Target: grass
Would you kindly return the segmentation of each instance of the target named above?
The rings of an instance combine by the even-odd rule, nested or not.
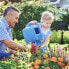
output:
[[[63,47],[68,47],[69,45],[69,44],[64,44],[54,43],[50,43],[51,47],[53,47],[55,45]],[[22,45],[26,44],[25,40],[23,39],[18,41],[17,39],[14,39],[14,41]]]
[[[57,45],[58,46],[65,47],[69,47],[69,44],[63,44],[55,43],[51,43],[50,42],[51,46]]]
[[[61,48],[67,47],[68,48],[69,48],[69,44],[64,44],[54,43],[50,43],[51,48],[52,47],[56,46],[54,47],[61,46]],[[22,45],[25,45],[26,43],[24,39],[18,41],[17,39],[14,39],[14,41]],[[68,52],[69,52],[69,51],[68,50]]]

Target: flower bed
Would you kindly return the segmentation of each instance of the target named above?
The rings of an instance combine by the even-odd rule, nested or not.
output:
[[[30,44],[32,43],[28,44],[27,46],[31,47],[31,51],[27,50],[26,51],[25,53],[23,49],[23,51],[19,51],[18,49],[18,55],[17,56],[13,55],[11,57],[5,58],[0,60],[0,69],[69,69],[68,67],[69,65],[69,61],[67,56],[69,56],[65,54],[69,54],[68,49],[69,51],[68,47],[66,52],[64,47],[64,49],[60,49],[62,48],[58,46],[57,47],[55,46],[51,48],[52,47],[48,46],[49,48],[49,49],[42,52],[40,49],[41,49],[41,47],[37,47],[36,49],[36,47],[33,43],[33,45]],[[25,44],[24,46],[26,46]]]

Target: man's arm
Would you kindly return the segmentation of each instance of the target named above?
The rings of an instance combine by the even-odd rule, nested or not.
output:
[[[28,48],[17,43],[10,39],[5,39],[7,40],[2,40],[3,43],[9,48],[10,48],[14,50],[18,50],[16,49],[24,50]]]

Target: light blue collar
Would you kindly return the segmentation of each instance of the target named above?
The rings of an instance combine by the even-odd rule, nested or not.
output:
[[[5,24],[6,28],[10,27],[9,26],[7,22],[3,16],[2,15],[1,21]]]

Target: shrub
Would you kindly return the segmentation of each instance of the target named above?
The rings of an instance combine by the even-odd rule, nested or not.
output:
[[[19,9],[20,9],[21,12],[18,24],[15,25],[15,27],[14,27],[14,33],[13,33],[13,36],[14,38],[21,39],[23,38],[22,29],[25,28],[26,24],[32,20],[36,20],[40,22],[41,13],[46,10],[46,7],[45,6],[37,6],[35,5],[34,7],[33,5],[28,5],[28,4],[26,4],[24,5],[22,4],[21,6],[19,6],[20,7]],[[16,6],[17,8],[18,6]],[[15,35],[14,34],[15,33]],[[17,35],[15,36],[15,35]]]
[[[60,30],[57,31],[53,30],[51,35],[50,42],[57,43],[61,43],[61,35],[62,31]],[[65,43],[69,43],[69,31],[63,31],[63,42]]]
[[[64,27],[65,25],[65,30],[68,30],[69,18],[69,10],[67,9],[65,10],[66,14],[63,13],[60,17],[60,18],[63,22],[65,24]]]
[[[21,14],[20,15],[19,21],[18,24],[16,24],[14,28],[12,28],[12,35],[13,35],[13,38],[17,38],[17,39],[23,39],[22,29],[25,28],[26,25],[29,21],[31,21],[31,20],[37,20],[38,22],[40,22],[41,13],[44,11],[48,10],[48,11],[52,12],[54,14],[55,14],[54,11],[57,12],[57,10],[55,11],[53,6],[51,7],[49,4],[48,6],[44,6],[44,5],[42,6],[41,5],[38,6],[38,5],[36,5],[34,4],[34,5],[30,5],[27,3],[26,2],[22,2],[22,3],[14,3],[14,4],[9,3],[6,5],[3,4],[0,6],[0,17],[2,17],[2,14],[3,14],[3,10],[6,6],[11,6],[12,5],[16,6],[20,10]],[[52,23],[51,30],[66,30],[66,27],[68,27],[68,23],[69,23],[68,20],[69,19],[69,15],[68,15],[69,13],[66,14],[64,14],[61,16],[60,20],[62,19],[62,21],[56,21],[56,19],[55,19],[55,22],[53,22],[53,24]],[[51,39],[53,37],[54,39],[51,42],[60,42],[60,37],[62,37],[60,36],[60,37],[56,33],[55,34],[52,34],[56,36],[51,36]],[[64,37],[68,39],[67,37]],[[57,35],[58,37],[56,37]],[[65,18],[65,17],[67,17]],[[57,14],[58,14],[58,13]],[[59,37],[59,38],[58,37]],[[56,39],[55,38],[56,38]],[[58,38],[58,39],[57,38]],[[57,40],[56,40],[57,39]],[[66,41],[65,41],[66,42]],[[68,41],[67,41],[68,42]]]

